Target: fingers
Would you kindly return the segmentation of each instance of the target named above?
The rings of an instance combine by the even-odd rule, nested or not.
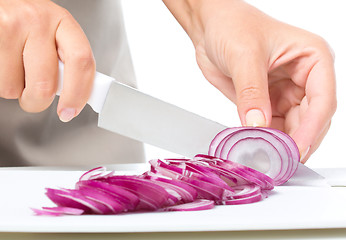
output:
[[[25,87],[19,101],[21,106],[25,111],[32,112],[39,112],[44,110],[50,105],[54,98],[57,89],[58,69],[58,52],[62,61],[65,63],[64,84],[60,98],[57,111],[61,120],[67,122],[77,116],[86,103],[89,97],[94,76],[95,70],[95,64],[89,43],[81,28],[69,13],[61,21],[56,32],[46,32],[39,28],[30,35],[25,45],[23,56],[25,75]]]
[[[40,112],[46,109],[53,101],[57,87],[58,65],[57,55],[54,36],[54,32],[51,33],[42,31],[34,31],[26,42],[23,53],[23,60],[25,72],[25,87],[19,101],[21,108],[28,112]]]
[[[18,33],[18,26],[17,26],[9,21],[5,22],[0,21],[0,67],[1,65],[0,74],[0,97],[7,99],[17,99],[21,94],[23,90],[24,86],[24,72],[22,59],[22,55],[23,43],[25,39],[20,37]]]
[[[61,120],[69,121],[81,111],[89,97],[95,72],[95,64],[90,45],[80,26],[66,10],[49,1],[24,1],[19,5],[10,1],[3,1],[0,5],[0,67],[0,98],[18,99],[22,109],[28,112],[41,112],[49,106],[55,97],[58,79],[58,62],[59,56],[65,64],[65,81],[59,102],[58,111]]]
[[[60,97],[57,111],[59,116],[62,121],[66,122],[77,116],[85,105],[90,95],[95,73],[95,63],[90,45],[82,30],[76,21],[69,14],[66,17],[62,19],[56,33],[56,41],[59,57],[65,65],[64,68],[64,81],[62,91]]]
[[[303,161],[306,161],[308,156],[312,153],[321,140],[320,136],[324,136],[329,125],[332,117],[336,109],[336,89],[335,76],[333,64],[333,57],[327,53],[321,58],[324,59],[314,65],[309,74],[306,85],[306,92],[305,105],[307,105],[306,110],[301,115],[300,125],[293,134],[293,138],[296,142],[300,151]]]
[[[300,159],[301,163],[306,163],[307,159],[308,160],[312,153],[316,151],[319,146],[326,135],[331,125],[331,120],[327,125],[322,131],[321,133],[316,140],[315,143],[308,148],[307,147],[306,151],[301,154],[301,158]]]
[[[252,57],[244,57],[233,66],[231,66],[232,76],[236,94],[236,103],[238,108],[238,112],[242,125],[253,126],[261,126],[266,127],[270,126],[272,113],[268,89],[268,85],[267,68],[260,56],[256,57],[250,56]]]

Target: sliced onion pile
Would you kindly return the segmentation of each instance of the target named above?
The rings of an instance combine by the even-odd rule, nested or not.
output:
[[[212,209],[215,205],[230,205],[245,204],[257,202],[268,196],[267,192],[273,189],[275,185],[279,185],[287,181],[294,173],[297,168],[299,160],[299,152],[294,142],[288,135],[276,130],[264,128],[254,128],[242,127],[226,129],[218,134],[213,140],[210,146],[209,155],[198,154],[192,159],[157,159],[149,161],[151,166],[150,170],[140,175],[117,175],[113,172],[107,172],[104,167],[99,167],[84,173],[76,184],[75,189],[58,189],[46,188],[46,195],[57,207],[46,207],[32,210],[38,215],[59,216],[64,215],[99,214],[116,214],[137,211],[191,211]]]

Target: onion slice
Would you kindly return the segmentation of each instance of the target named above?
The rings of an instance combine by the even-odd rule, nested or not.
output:
[[[202,199],[197,199],[196,201],[189,203],[181,204],[164,208],[161,210],[166,211],[195,211],[208,210],[214,208],[215,204],[214,201],[210,200]]]
[[[84,173],[79,179],[79,181],[87,180],[91,180],[91,179],[99,177],[103,174],[105,173],[106,169],[105,167],[101,166],[102,167],[97,167],[90,170]]]
[[[101,181],[93,180],[87,180],[83,181],[80,181],[76,183],[76,189],[80,189],[84,187],[88,187],[102,191],[111,195],[121,204],[124,206],[124,211],[130,211],[134,210],[137,206],[139,202],[139,198],[134,194],[126,190],[121,187]]]
[[[80,209],[76,208],[64,207],[43,207],[42,209],[38,209],[32,208],[32,211],[37,215],[55,216],[70,215],[80,215],[84,213],[84,211]]]
[[[261,193],[251,196],[249,196],[244,198],[240,198],[227,200],[222,203],[224,205],[233,205],[246,204],[258,202],[262,200],[263,198],[262,194]]]
[[[52,189],[48,188],[45,190],[47,190],[46,194],[57,206],[62,207],[67,207],[80,209],[84,211],[86,212],[84,213],[104,214],[108,214],[109,212],[108,208],[103,204],[89,199],[77,190],[63,189]]]
[[[126,190],[131,192],[139,197],[139,203],[136,209],[139,210],[156,210],[166,205],[169,198],[169,195],[165,189],[159,185],[154,182],[148,180],[137,176],[114,176],[107,178],[101,180],[106,181],[109,183],[116,185],[125,189]]]

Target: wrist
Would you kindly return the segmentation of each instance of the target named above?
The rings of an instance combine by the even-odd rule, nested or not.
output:
[[[203,34],[204,31],[202,22],[201,17],[202,8],[205,1],[203,0],[162,0],[166,6],[176,19],[183,28],[190,38],[195,46]]]
[[[227,14],[232,15],[231,11],[237,9],[237,4],[244,1],[240,0],[163,0],[164,3],[179,23],[184,29],[187,34],[188,34],[194,45],[196,47],[204,35],[205,29],[208,23],[208,20],[218,16],[220,14]]]

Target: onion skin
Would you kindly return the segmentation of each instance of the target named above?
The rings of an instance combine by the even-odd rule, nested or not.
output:
[[[222,130],[211,142],[208,155],[198,154],[193,159],[155,159],[150,161],[150,170],[142,174],[133,176],[117,175],[113,172],[107,172],[104,167],[97,167],[86,172],[81,176],[74,189],[58,189],[46,188],[46,195],[57,207],[44,207],[40,209],[32,209],[35,214],[53,216],[91,214],[115,214],[138,211],[195,211],[212,209],[215,205],[234,205],[256,203],[267,197],[269,191],[273,190],[274,186],[284,183],[295,173],[299,162],[299,151],[293,140],[286,134],[274,129],[249,127],[239,127]],[[256,165],[256,159],[265,160],[267,165],[266,173],[240,163],[244,161]],[[256,151],[260,151],[262,155],[258,155]],[[226,160],[220,157],[226,155]]]

